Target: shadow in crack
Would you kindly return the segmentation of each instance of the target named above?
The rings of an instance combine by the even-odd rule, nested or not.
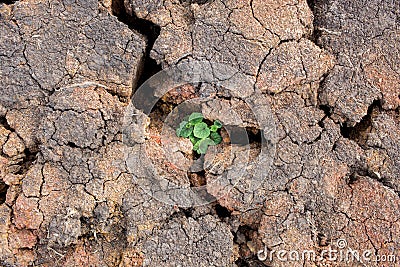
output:
[[[321,31],[319,26],[320,22],[315,18],[314,18],[313,23],[313,29],[312,34],[308,39],[321,48],[323,48],[321,44],[318,41],[322,34],[322,31]],[[320,0],[307,0],[307,3],[309,7],[314,15],[314,17],[317,12],[324,12],[320,10],[320,6],[322,3],[322,1]]]
[[[235,262],[238,267],[262,267],[271,266],[259,260],[256,254],[250,249],[249,245],[254,243],[255,233],[258,230],[246,225],[241,225],[238,229],[236,233],[234,233],[234,242],[238,245],[239,249],[239,257]]]
[[[192,4],[195,3],[201,5],[211,2],[211,0],[182,0],[179,2],[184,3]]]
[[[142,67],[136,88],[140,87],[145,81],[158,72],[161,71],[161,67],[155,60],[150,57],[150,52],[152,49],[155,42],[159,35],[161,30],[160,26],[157,25],[147,20],[138,18],[135,14],[128,14],[124,5],[124,0],[113,0],[111,8],[112,10],[112,14],[117,17],[119,21],[127,25],[130,29],[139,33],[146,37],[147,41],[146,53],[144,63]]]
[[[347,138],[357,142],[360,146],[365,147],[369,133],[372,131],[372,126],[373,118],[376,114],[380,112],[381,108],[381,104],[379,100],[375,100],[369,107],[366,115],[362,118],[360,122],[359,122],[353,126],[349,126],[345,122],[341,127],[341,133],[344,138]]]
[[[0,205],[4,203],[6,199],[7,189],[8,191],[9,186],[4,183],[5,182],[0,181]]]
[[[0,0],[0,4],[3,4],[10,5],[14,4],[18,1],[15,0],[2,0],[1,2]]]

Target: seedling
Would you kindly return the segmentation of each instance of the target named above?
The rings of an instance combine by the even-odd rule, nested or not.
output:
[[[193,112],[190,116],[185,117],[183,121],[179,125],[176,131],[177,136],[180,137],[189,138],[193,145],[193,150],[199,154],[204,154],[207,152],[208,146],[212,145],[216,145],[222,142],[222,138],[218,131],[222,128],[222,123],[217,120],[210,126],[202,120],[204,119],[202,114],[197,112]]]

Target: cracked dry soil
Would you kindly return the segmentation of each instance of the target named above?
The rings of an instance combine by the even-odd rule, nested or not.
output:
[[[0,2],[0,266],[110,266],[399,266],[400,247],[400,0],[308,0],[75,0],[22,0]],[[270,172],[256,191],[250,192],[239,186],[226,196],[208,205],[184,208],[164,204],[145,193],[135,181],[135,176],[147,176],[139,167],[136,174],[127,169],[124,157],[125,145],[121,140],[121,127],[125,109],[137,87],[153,74],[179,62],[190,59],[209,60],[234,66],[247,76],[268,100],[276,127],[276,136],[271,141],[276,147]],[[346,262],[328,259],[282,261],[276,257],[262,261],[257,255],[258,250],[279,251],[297,251],[312,250],[317,253],[336,246],[339,239],[346,240],[348,248],[359,251],[371,250],[372,259],[385,255],[397,255],[397,261]],[[251,136],[251,153],[258,154],[261,135],[239,97],[212,88],[212,93],[224,103],[221,107],[208,107],[227,114],[231,109],[239,111]],[[157,154],[159,141],[151,137],[159,135],[157,123],[149,124],[150,118],[142,114],[136,121],[133,151],[139,151],[149,144]],[[174,106],[207,90],[199,85],[185,85],[163,98],[155,110],[162,116]],[[204,185],[222,173],[206,171],[188,176],[175,173],[177,182]],[[191,154],[191,148],[181,144],[176,151]],[[207,188],[210,195],[216,194],[216,188]]]

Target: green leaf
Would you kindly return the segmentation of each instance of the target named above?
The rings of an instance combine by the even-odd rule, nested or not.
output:
[[[199,139],[193,146],[193,150],[197,152],[198,151],[201,140]]]
[[[211,132],[210,136],[211,140],[213,140],[215,144],[216,145],[221,143],[222,142],[222,138],[221,135],[216,132]]]
[[[191,128],[184,127],[181,132],[181,136],[185,138],[188,138],[193,131],[193,126],[189,127]]]
[[[210,131],[213,132],[217,132],[217,131],[219,128],[215,125],[211,125],[210,127]]]
[[[189,122],[190,122],[195,125],[196,124],[200,123],[200,121],[201,123],[203,119],[203,115],[201,113],[196,112],[192,113],[189,117]]]
[[[205,154],[207,151],[209,145],[215,145],[214,141],[209,138],[207,138],[200,140],[198,143],[198,148],[196,152],[199,154]]]
[[[189,138],[193,145],[195,145],[200,139],[194,136],[193,131],[190,136],[189,137]]]
[[[205,122],[200,122],[194,126],[194,131],[193,129],[194,136],[198,138],[203,139],[209,136],[210,134],[210,130]]]
[[[182,121],[184,122],[181,122],[176,132],[178,137],[182,137],[186,138],[190,136],[190,135],[193,131],[193,126],[188,123],[187,121]]]
[[[186,126],[187,122],[188,121],[182,121],[179,125],[179,126],[176,131],[176,135],[179,137],[181,137],[181,133],[183,128]]]
[[[214,121],[214,125],[218,127],[219,128],[221,128],[223,126],[221,122],[219,120],[215,120],[217,121]]]
[[[208,146],[212,145],[216,145],[222,142],[222,136],[218,133],[218,129],[222,128],[222,124],[220,121],[216,120],[213,125],[209,126],[203,121],[204,118],[202,114],[197,112],[193,112],[190,116],[185,116],[184,120],[180,123],[178,128],[176,129],[176,133],[178,137],[189,138],[193,146],[193,150],[200,154],[204,154],[208,151]]]

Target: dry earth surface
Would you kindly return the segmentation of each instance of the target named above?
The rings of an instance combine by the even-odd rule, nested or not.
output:
[[[373,255],[400,255],[400,0],[364,0],[166,0],[33,0],[9,1],[1,0],[0,7],[0,266],[97,266],[359,266],[398,266],[398,262],[346,262],[323,260],[286,262],[276,259],[261,261],[256,254],[261,249],[294,251],[335,249],[337,239],[345,239],[348,247],[358,251],[371,250]],[[265,139],[275,148],[268,174],[255,191],[240,183],[227,195],[210,204],[197,207],[182,208],[161,202],[147,194],[136,181],[149,175],[143,154],[146,148],[157,168],[171,174],[174,182],[188,186],[206,185],[209,195],[217,197],[222,185],[213,184],[217,177],[234,173],[228,166],[240,163],[243,152],[240,146],[229,146],[229,138],[225,136],[222,145],[216,148],[216,154],[235,153],[234,160],[222,156],[222,167],[188,175],[167,164],[170,158],[183,162],[192,156],[190,144],[176,138],[169,142],[176,145],[171,155],[160,155],[160,119],[179,103],[206,94],[221,100],[217,106],[213,101],[204,104],[204,112],[210,120],[222,115],[228,121],[232,109],[241,115],[241,124],[232,119],[228,124],[243,128],[250,133],[250,159],[260,153],[260,140]],[[276,129],[273,138],[265,137],[244,103],[249,99],[257,103],[257,98],[245,92],[227,93],[220,88],[197,85],[187,85],[176,89],[161,99],[149,117],[137,110],[138,117],[132,123],[132,147],[123,142],[122,126],[126,109],[134,92],[145,80],[158,71],[188,60],[204,60],[227,64],[240,70],[260,91],[269,104]],[[137,166],[132,170],[126,167],[126,150]]]

